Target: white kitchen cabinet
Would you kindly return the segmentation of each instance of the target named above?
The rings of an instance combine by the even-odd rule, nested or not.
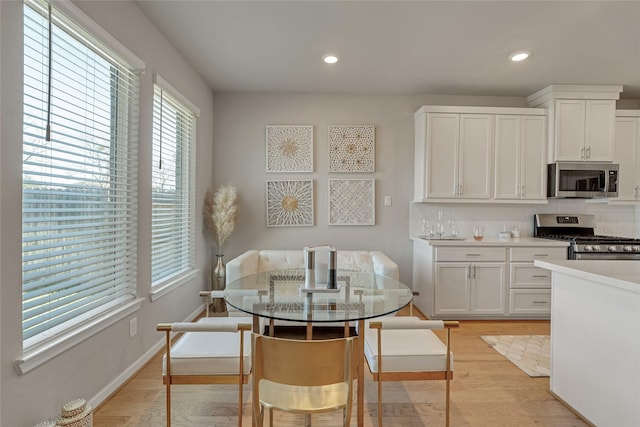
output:
[[[485,107],[424,106],[415,113],[415,139],[414,202],[515,202],[527,203],[546,202],[546,110],[529,108]],[[499,139],[496,134],[496,118],[504,118]],[[495,144],[501,144],[499,154],[494,151]],[[507,119],[513,116],[515,120],[514,125]],[[501,175],[494,179],[495,173],[499,170]]]
[[[479,262],[470,263],[466,262],[437,262],[435,270],[435,314],[447,316],[464,314],[465,315],[503,315],[505,311],[505,263]]]
[[[633,202],[640,201],[640,110],[619,110],[616,114],[615,141],[614,148],[614,162],[619,164],[618,187],[618,197],[614,200],[617,202]]]
[[[425,156],[418,161],[427,163],[424,166],[424,192],[416,195],[419,199],[425,198],[438,199],[455,199],[459,198],[488,199],[490,195],[491,162],[493,129],[493,116],[484,114],[467,114],[439,113],[426,113],[425,148]]]
[[[546,116],[510,115],[496,115],[495,145],[495,167],[494,198],[500,200],[546,200],[546,177],[547,173],[546,154]]]
[[[551,272],[534,266],[534,259],[556,259],[560,260],[567,259],[567,248],[541,247],[531,248],[510,248],[509,301],[509,313],[516,315],[550,314],[551,306]]]
[[[545,240],[527,237],[505,241],[488,239],[482,242],[454,241],[427,241],[415,239],[413,245],[413,289],[419,293],[414,299],[414,305],[426,315],[432,318],[452,319],[473,318],[495,319],[516,318],[548,318],[550,313],[551,276],[548,271],[535,267],[533,263],[535,259],[567,259],[567,242],[549,242]]]
[[[441,316],[464,315],[503,315],[505,311],[505,279],[506,257],[505,248],[463,247],[443,247],[436,249],[434,303],[434,313]]]
[[[552,85],[531,95],[527,98],[530,106],[549,108],[548,162],[567,161],[613,161],[616,101],[623,87],[618,85]]]
[[[555,128],[554,161],[613,161],[613,150],[616,102],[612,100],[555,100]]]

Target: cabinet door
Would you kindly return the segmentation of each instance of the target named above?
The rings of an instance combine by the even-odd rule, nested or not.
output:
[[[616,117],[614,152],[614,162],[619,164],[618,188],[619,192],[617,200],[638,200],[640,197],[640,189],[637,177],[639,173],[640,162],[639,159],[639,119],[634,117]]]
[[[459,198],[487,199],[490,197],[492,177],[492,159],[494,116],[477,114],[461,114],[460,119],[459,182],[460,187],[459,192]]]
[[[459,128],[460,114],[431,113],[427,114],[427,154],[428,158],[427,165],[427,198],[455,198],[457,194],[458,178],[458,154],[460,133]]]
[[[521,166],[520,175],[520,194],[521,198],[529,200],[542,200],[546,199],[546,181],[547,177],[546,150],[546,117],[542,116],[521,116],[520,162]]]
[[[478,263],[472,265],[470,293],[470,314],[505,314],[505,263]]]
[[[585,143],[587,160],[592,161],[613,161],[613,148],[615,121],[615,101],[609,100],[587,100],[585,106],[586,112]]]
[[[555,105],[555,161],[580,161],[585,160],[585,111],[586,105],[584,100],[556,100]]]
[[[494,197],[497,199],[515,199],[519,198],[521,191],[521,186],[520,179],[521,173],[520,169],[521,165],[520,124],[521,120],[518,116],[510,115],[496,115],[495,148],[495,166]]]
[[[471,268],[470,263],[436,263],[435,275],[434,304],[434,311],[436,315],[448,315],[469,314],[470,292],[470,286],[469,279]]]

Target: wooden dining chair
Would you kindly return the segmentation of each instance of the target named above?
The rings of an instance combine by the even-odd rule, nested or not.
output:
[[[354,337],[323,340],[292,340],[253,333],[253,405],[254,417],[258,427],[263,426],[264,408],[273,409],[291,413],[309,415],[343,409],[343,426],[350,426],[353,396],[353,373]]]
[[[379,321],[369,321],[369,329],[365,331],[365,356],[374,380],[377,381],[378,403],[378,426],[382,427],[382,381],[430,380],[446,380],[446,405],[445,422],[448,427],[450,422],[450,382],[453,377],[453,358],[451,350],[451,329],[459,327],[459,323],[455,321],[424,320],[411,316],[382,317]],[[431,329],[447,329],[446,342],[442,342]]]
[[[252,318],[240,318],[213,317],[203,318],[196,322],[159,323],[156,330],[166,332],[166,352],[163,359],[163,382],[166,386],[166,426],[171,426],[171,384],[238,384],[238,426],[242,427],[243,384],[247,384],[251,369],[251,348],[249,334],[244,333],[252,329]],[[172,346],[171,333],[181,333],[183,334]]]

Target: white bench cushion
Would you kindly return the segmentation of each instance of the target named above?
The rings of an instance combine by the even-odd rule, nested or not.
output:
[[[383,372],[423,372],[446,371],[446,345],[429,329],[409,329],[387,330],[382,329],[382,336]],[[377,348],[378,342],[377,330],[371,329],[367,325],[365,329],[365,341],[364,346],[365,356],[372,372],[378,373],[378,352]],[[451,361],[451,370],[453,370],[453,355]]]
[[[185,332],[174,344],[171,349],[171,367],[172,375],[237,375],[239,368],[238,358],[240,345],[239,332]],[[210,317],[201,319],[197,322],[215,323],[245,323],[252,324],[252,317]],[[244,374],[249,374],[251,370],[251,332],[244,332],[244,353],[243,357],[244,363]],[[166,375],[166,353],[163,358],[163,375]]]

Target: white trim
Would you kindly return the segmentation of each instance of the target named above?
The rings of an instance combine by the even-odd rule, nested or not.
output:
[[[113,36],[101,27],[92,19],[76,6],[69,0],[56,0],[51,2],[53,6],[73,20],[83,26],[89,32],[116,52],[131,66],[137,71],[144,71],[146,64],[134,54]]]
[[[164,337],[162,337],[154,345],[131,365],[115,378],[94,396],[88,400],[88,404],[94,408],[99,406],[108,399],[123,385],[141,369],[164,347],[165,343]],[[186,322],[193,321],[196,317],[200,315],[205,308],[204,303],[195,311],[190,314],[184,321]]]
[[[161,282],[154,286],[152,284],[152,289],[149,294],[150,301],[153,302],[165,295],[176,289],[189,281],[194,280],[197,276],[200,270],[198,269],[193,269],[181,275],[173,277],[165,281]]]
[[[128,302],[120,307],[103,315],[92,321],[87,323],[52,341],[48,341],[25,352],[17,359],[14,362],[17,372],[21,375],[25,374],[30,371],[79,344],[87,339],[140,309],[142,304],[143,298],[138,298]]]
[[[154,72],[154,84],[167,91],[175,98],[181,102],[198,118],[200,117],[200,109],[196,105],[180,92],[177,90],[161,76]]]
[[[424,105],[415,112],[414,118],[418,118],[420,115],[428,113],[448,113],[471,114],[491,114],[514,115],[523,115],[544,116],[548,116],[548,110],[545,108],[508,107],[495,107],[473,106],[453,106],[431,105]]]

